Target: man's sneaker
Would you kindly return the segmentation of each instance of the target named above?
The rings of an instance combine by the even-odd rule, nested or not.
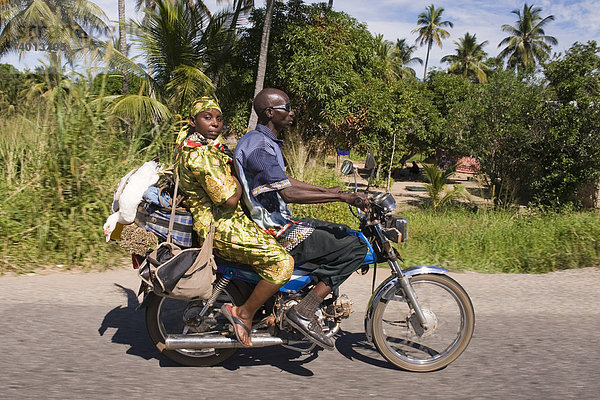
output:
[[[298,313],[295,306],[294,306],[287,311],[286,316],[288,321],[293,327],[297,329],[309,339],[325,349],[330,350],[334,350],[334,341],[324,333],[320,324],[314,315],[309,320]]]

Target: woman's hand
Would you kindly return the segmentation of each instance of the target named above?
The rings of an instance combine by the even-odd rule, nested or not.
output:
[[[224,206],[230,208],[235,208],[237,205],[241,197],[242,193],[241,185],[239,181],[236,177],[232,175],[232,177],[236,184],[236,190],[234,194],[228,199],[223,203]]]

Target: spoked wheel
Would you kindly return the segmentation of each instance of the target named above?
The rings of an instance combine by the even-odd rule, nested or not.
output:
[[[242,295],[231,283],[224,291],[207,313],[201,323],[196,323],[191,326],[184,322],[184,312],[190,314],[190,302],[162,297],[152,294],[146,310],[146,323],[148,332],[152,340],[161,353],[170,359],[180,364],[188,366],[210,366],[218,364],[235,354],[237,349],[233,348],[217,349],[187,349],[165,350],[165,339],[167,335],[172,334],[200,333],[213,334],[228,331],[228,322],[219,311],[221,306],[225,303],[240,305],[243,301]],[[195,301],[191,306],[201,310],[205,302]]]
[[[403,369],[418,372],[427,372],[441,369],[455,360],[467,347],[474,331],[474,312],[472,304],[466,292],[458,283],[448,276],[433,274],[423,274],[409,278],[416,293],[419,304],[427,320],[428,329],[422,328],[413,310],[409,307],[402,289],[395,287],[385,294],[375,308],[373,316],[373,341],[379,352],[390,362]]]

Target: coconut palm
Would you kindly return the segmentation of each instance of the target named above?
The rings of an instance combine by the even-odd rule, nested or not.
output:
[[[0,55],[17,50],[24,44],[32,45],[46,49],[73,51],[96,45],[97,43],[93,37],[94,32],[107,32],[106,16],[102,10],[92,2],[87,0],[6,0],[0,3]]]
[[[205,72],[209,65],[213,65],[212,58],[216,52],[211,46],[223,40],[223,24],[225,20],[222,14],[211,16],[195,3],[183,0],[153,0],[151,6],[146,8],[144,20],[140,23],[133,23],[132,37],[148,55],[148,68],[151,72],[151,83],[159,94],[160,98],[167,99],[176,111],[183,111],[183,107],[195,97],[213,92],[214,87]]]
[[[119,31],[119,50],[123,55],[127,56],[127,47],[125,25],[125,0],[118,0],[118,9]],[[129,92],[129,85],[127,73],[123,73],[122,88],[122,93],[125,94]]]
[[[464,37],[454,42],[457,46],[456,50],[456,54],[446,55],[440,61],[450,63],[449,72],[463,75],[468,78],[476,80],[481,83],[487,82],[487,75],[489,68],[485,63],[487,55],[483,48],[488,42],[477,43],[476,34],[471,35],[467,32]]]
[[[503,59],[508,59],[507,66],[510,69],[516,69],[525,72],[531,71],[536,67],[536,62],[540,62],[548,58],[551,49],[551,45],[555,45],[559,42],[554,37],[545,35],[544,26],[555,19],[553,15],[542,18],[540,15],[542,9],[533,5],[524,4],[523,10],[514,9],[511,13],[518,16],[515,26],[507,25],[502,25],[502,30],[511,34],[501,41],[498,47],[507,46],[499,53],[498,58]]]
[[[408,65],[416,63],[423,65],[423,60],[418,57],[412,57],[412,55],[416,49],[416,45],[409,45],[406,41],[406,39],[397,39],[397,40],[392,50],[391,56],[394,70],[397,76],[401,78],[412,77],[416,76],[416,72]]]
[[[144,17],[141,22],[129,24],[132,40],[137,43],[145,53],[147,64],[147,70],[115,48],[112,42],[107,42],[103,49],[105,60],[110,67],[128,71],[142,78],[144,83],[149,86],[150,97],[141,94],[118,96],[103,99],[112,102],[113,110],[123,116],[136,120],[137,116],[150,116],[154,125],[167,116],[166,109],[185,117],[186,108],[193,99],[205,95],[214,93],[214,87],[205,72],[213,62],[215,53],[214,44],[223,42],[225,14],[211,15],[201,1],[181,0],[141,0],[137,6],[144,7]]]
[[[393,59],[393,43],[389,41],[384,39],[382,34],[378,34],[375,38],[375,57],[381,64],[384,80],[389,81],[395,79],[396,75],[394,70]]]
[[[418,22],[419,27],[411,31],[418,34],[417,42],[420,46],[427,45],[427,54],[425,62],[423,79],[425,80],[427,71],[427,67],[431,48],[434,41],[442,49],[442,39],[446,39],[450,36],[449,32],[443,29],[443,27],[453,27],[453,23],[449,21],[443,21],[441,20],[444,8],[437,8],[432,4],[425,9],[425,11],[418,15]]]
[[[443,206],[452,200],[461,198],[465,199],[469,199],[468,193],[466,192],[465,187],[459,184],[454,185],[453,189],[449,191],[446,191],[446,184],[451,175],[455,173],[457,164],[454,164],[443,170],[434,165],[429,165],[425,164],[423,167],[425,174],[425,178],[428,182],[425,186],[427,192],[429,196],[429,200],[433,208],[437,209]]]
[[[267,57],[269,45],[269,38],[274,4],[274,0],[267,0],[266,5],[265,19],[264,21],[259,58],[255,85],[254,98],[263,88],[266,73]],[[258,117],[252,109],[248,124],[248,129],[252,129],[257,125]]]

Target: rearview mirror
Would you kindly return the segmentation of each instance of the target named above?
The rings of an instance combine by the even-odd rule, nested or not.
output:
[[[344,160],[341,167],[341,173],[345,175],[349,175],[353,173],[354,171],[354,167],[353,163],[349,160]]]

